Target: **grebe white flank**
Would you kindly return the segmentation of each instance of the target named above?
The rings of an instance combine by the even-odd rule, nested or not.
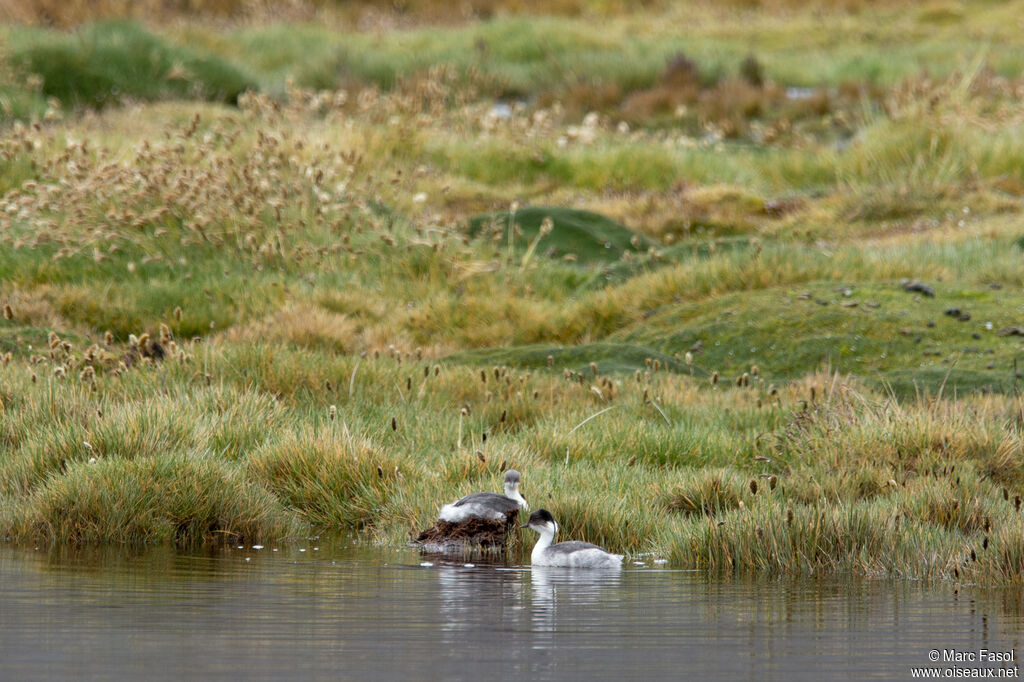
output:
[[[558,529],[558,525],[546,509],[539,509],[531,514],[528,521],[522,528],[531,528],[539,533],[540,537],[531,553],[531,564],[538,566],[546,566],[592,568],[621,568],[623,555],[613,554],[594,544],[578,541],[570,541],[552,544],[553,539]]]

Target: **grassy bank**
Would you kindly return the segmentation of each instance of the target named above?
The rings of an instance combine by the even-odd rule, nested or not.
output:
[[[440,505],[470,491],[498,488],[504,468],[521,470],[525,498],[554,512],[568,536],[715,572],[846,573],[1004,583],[1022,580],[1024,469],[1018,359],[1024,344],[1020,210],[1024,183],[1015,35],[1000,43],[1004,5],[953,5],[940,23],[917,7],[698,9],[701,19],[685,37],[668,28],[679,9],[530,19],[519,15],[358,35],[310,27],[98,24],[70,33],[6,31],[7,70],[36,75],[19,111],[11,107],[0,149],[0,444],[0,535],[63,542],[193,542],[291,537],[328,528],[361,527],[394,544],[432,523]],[[94,91],[60,91],[52,75],[69,61],[107,81]],[[98,69],[132,57],[138,44],[151,57],[140,70]],[[905,38],[903,52],[875,49],[897,31]],[[823,35],[804,30],[823,13],[832,21]],[[623,39],[637,25],[654,26],[640,42]],[[995,41],[980,53],[967,38],[984,34]],[[761,30],[750,60],[752,20]]]

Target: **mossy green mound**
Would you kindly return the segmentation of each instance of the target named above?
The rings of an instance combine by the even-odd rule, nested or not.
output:
[[[569,258],[582,265],[612,263],[620,260],[626,254],[640,254],[652,245],[650,241],[622,224],[594,212],[560,207],[526,207],[513,212],[503,212],[471,218],[468,232],[473,236],[484,236],[493,240],[499,246],[509,245],[521,251],[532,247],[537,254],[553,258]],[[552,229],[547,234],[541,235],[541,227],[548,218]]]
[[[70,35],[28,31],[12,40],[9,59],[14,68],[26,74],[34,74],[42,79],[41,92],[49,97],[57,97],[63,104],[100,107],[128,98],[148,100],[184,97],[234,103],[242,92],[255,86],[255,82],[236,67],[219,58],[174,45],[130,22],[112,21],[89,25]]]
[[[733,378],[757,366],[761,378],[786,382],[825,366],[889,385],[905,396],[919,390],[969,391],[973,390],[1012,391],[1015,382],[1014,359],[1020,348],[1019,336],[1008,333],[1017,323],[1024,300],[1018,293],[981,287],[939,289],[933,298],[905,291],[899,283],[846,284],[839,282],[816,282],[804,286],[735,293],[706,300],[668,304],[642,322],[613,337],[670,355],[692,351],[698,368]]]

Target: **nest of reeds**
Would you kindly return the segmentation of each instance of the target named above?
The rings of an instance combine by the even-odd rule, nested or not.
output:
[[[414,543],[423,545],[436,550],[447,548],[459,549],[475,546],[491,548],[505,546],[511,536],[518,521],[518,511],[506,515],[503,520],[495,520],[480,518],[473,518],[458,522],[440,520],[432,527],[422,532],[415,538]]]

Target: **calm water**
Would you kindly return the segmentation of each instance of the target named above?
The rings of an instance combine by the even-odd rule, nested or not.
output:
[[[983,590],[880,581],[713,581],[697,573],[631,566],[619,574],[449,562],[422,557],[416,551],[373,548],[342,538],[289,546],[182,553],[164,547],[135,553],[119,550],[44,550],[0,544],[0,680],[59,679],[340,679],[373,680],[440,679],[809,679],[911,679],[910,666],[927,666],[930,649],[1023,651],[1024,611],[1019,590]]]

